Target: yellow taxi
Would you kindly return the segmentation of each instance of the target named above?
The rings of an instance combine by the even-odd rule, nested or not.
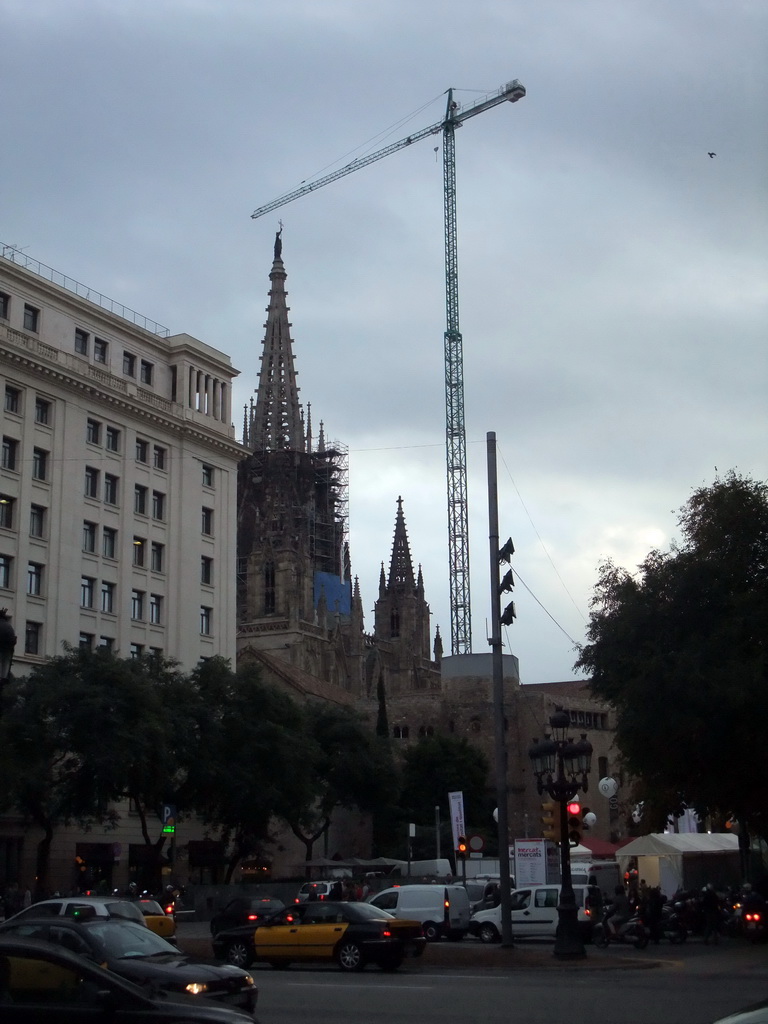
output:
[[[369,963],[375,963],[385,970],[396,970],[406,957],[420,957],[423,953],[426,943],[420,922],[395,918],[387,912],[366,903],[339,901],[312,901],[289,907],[260,922],[254,930],[241,927],[219,931],[212,940],[215,956],[242,966],[255,962],[266,962],[276,968],[284,968],[294,962],[324,961],[335,962],[342,971],[360,971]]]
[[[172,914],[167,914],[156,900],[142,897],[136,902],[143,916],[144,922],[148,928],[163,938],[175,943],[176,923]]]

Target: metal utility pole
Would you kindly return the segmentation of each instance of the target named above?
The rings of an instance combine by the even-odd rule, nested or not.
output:
[[[502,946],[513,946],[511,919],[511,893],[509,855],[508,798],[503,679],[503,664],[501,630],[502,618],[500,603],[500,594],[512,586],[511,569],[501,583],[499,577],[499,566],[502,561],[509,561],[514,550],[511,538],[500,550],[499,545],[496,432],[487,432],[487,454],[491,599],[491,632],[493,693],[496,791],[498,820],[499,870],[501,909]],[[510,604],[505,611],[504,618],[509,621],[514,614],[514,606]]]
[[[453,99],[453,88],[447,91],[448,99],[445,117],[440,121],[362,158],[357,158],[337,170],[288,192],[255,210],[251,216],[255,219],[425,138],[443,132],[443,161],[446,303],[446,330],[444,334],[447,489],[451,622],[451,650],[453,654],[471,653],[471,618],[465,421],[464,416],[463,350],[459,323],[456,200],[455,129],[468,119],[505,101],[516,102],[527,94],[519,80],[514,80],[462,109]]]

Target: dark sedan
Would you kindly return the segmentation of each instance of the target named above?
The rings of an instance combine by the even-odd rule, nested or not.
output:
[[[254,1015],[258,992],[252,977],[244,971],[230,965],[215,965],[197,962],[145,927],[128,921],[91,916],[86,918],[53,918],[29,919],[0,926],[0,938],[33,938],[61,946],[106,967],[123,978],[143,986],[152,993],[164,991],[170,995],[195,996],[204,1001],[210,1000]]]
[[[284,908],[285,904],[281,900],[271,897],[237,897],[229,902],[224,908],[214,915],[210,924],[211,933],[215,935],[222,930],[235,928],[241,925],[250,925],[251,931],[258,922]]]
[[[283,968],[292,963],[321,961],[334,962],[344,971],[360,971],[369,963],[375,963],[385,970],[396,970],[406,957],[422,956],[426,943],[420,922],[396,919],[386,912],[369,904],[352,902],[310,902],[289,907],[262,922],[254,929],[239,928],[220,932],[213,939],[214,952],[217,957],[246,966],[253,962],[266,962],[277,968]]]
[[[170,998],[163,993],[149,995],[147,991],[80,956],[46,942],[6,935],[0,937],[0,1017],[4,1024],[80,1024],[87,1021],[96,1024],[112,1024],[116,1021],[140,1024],[247,1024],[251,1015],[189,996]]]

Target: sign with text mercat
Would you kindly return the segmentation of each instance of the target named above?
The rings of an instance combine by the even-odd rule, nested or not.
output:
[[[547,884],[546,839],[514,839],[514,873],[516,888],[528,885]]]

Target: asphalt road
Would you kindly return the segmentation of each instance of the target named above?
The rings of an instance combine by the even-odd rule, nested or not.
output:
[[[258,1017],[260,1024],[291,1024],[307,1019],[316,1024],[488,1024],[516,1022],[538,1024],[707,1024],[748,1004],[768,998],[768,945],[751,946],[732,939],[715,948],[694,940],[682,946],[651,946],[643,951],[615,946],[603,951],[588,946],[586,960],[561,962],[554,958],[551,943],[521,943],[509,950],[468,939],[463,942],[430,944],[421,960],[407,961],[396,974],[384,973],[372,965],[360,974],[347,975],[330,965],[298,965],[283,973],[258,964],[252,968],[260,988]],[[180,925],[179,945],[198,956],[211,956],[207,923]]]

